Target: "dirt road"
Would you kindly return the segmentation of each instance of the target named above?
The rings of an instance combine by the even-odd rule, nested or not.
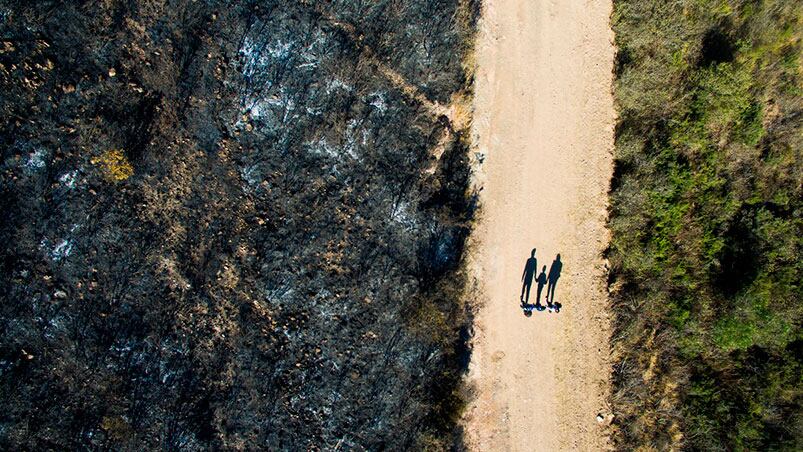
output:
[[[598,423],[598,412],[606,416],[610,373],[608,350],[609,328],[602,253],[609,239],[605,224],[608,186],[612,171],[613,128],[615,117],[610,89],[614,51],[609,23],[610,0],[486,0],[477,49],[477,67],[473,137],[484,163],[478,165],[476,184],[482,187],[482,219],[472,239],[474,264],[485,304],[479,309],[469,381],[477,394],[464,419],[469,443],[475,450],[603,450],[609,447],[606,422]],[[560,313],[538,312],[526,318],[519,306],[522,270],[532,248],[537,248],[538,270],[551,264],[559,252],[563,265],[555,297],[564,306]]]

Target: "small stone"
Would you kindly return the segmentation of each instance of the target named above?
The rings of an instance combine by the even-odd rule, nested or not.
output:
[[[604,417],[600,412],[596,417],[597,422],[601,424],[604,422]]]
[[[57,299],[65,299],[67,298],[67,294],[65,291],[61,290],[58,290],[54,292],[54,297]]]
[[[112,68],[109,69],[108,74],[111,77],[115,77],[116,75],[116,69],[112,67]]]

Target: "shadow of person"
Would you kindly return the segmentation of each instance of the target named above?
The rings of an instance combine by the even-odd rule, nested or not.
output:
[[[540,302],[542,291],[547,282],[546,266],[544,265],[540,274],[536,277],[537,289],[536,298],[535,309],[539,311],[543,311],[545,309]]]
[[[531,252],[531,256],[526,261],[522,276],[522,286],[520,300],[523,304],[527,304],[529,300],[530,291],[537,267],[537,261],[535,257],[536,250],[534,247]]]
[[[547,303],[550,310],[551,311],[557,307],[556,311],[560,309],[560,305],[555,306],[555,289],[561,274],[563,264],[561,261],[560,254],[558,254],[552,263],[547,278],[548,282],[546,298]]]

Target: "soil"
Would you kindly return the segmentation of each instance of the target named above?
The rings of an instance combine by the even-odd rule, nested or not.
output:
[[[579,0],[554,1],[498,0],[485,3],[478,36],[473,135],[477,153],[475,184],[481,187],[481,220],[471,239],[473,266],[482,291],[483,304],[478,309],[468,383],[476,394],[464,418],[470,448],[478,450],[601,450],[611,448],[608,431],[611,416],[606,403],[610,389],[608,300],[604,280],[606,269],[602,254],[610,236],[606,229],[607,193],[612,172],[612,155],[615,115],[611,91],[614,50],[610,25],[611,1],[592,2]],[[534,312],[531,317],[524,316],[519,302],[522,268],[534,247],[539,271],[560,253],[564,268],[555,294],[563,309],[558,313]],[[530,302],[536,297],[534,284]]]

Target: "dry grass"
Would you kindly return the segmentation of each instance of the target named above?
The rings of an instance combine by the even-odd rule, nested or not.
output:
[[[104,178],[112,182],[121,182],[131,177],[134,173],[133,168],[122,150],[114,149],[105,151],[101,156],[92,159],[91,163],[99,167],[103,174]]]

